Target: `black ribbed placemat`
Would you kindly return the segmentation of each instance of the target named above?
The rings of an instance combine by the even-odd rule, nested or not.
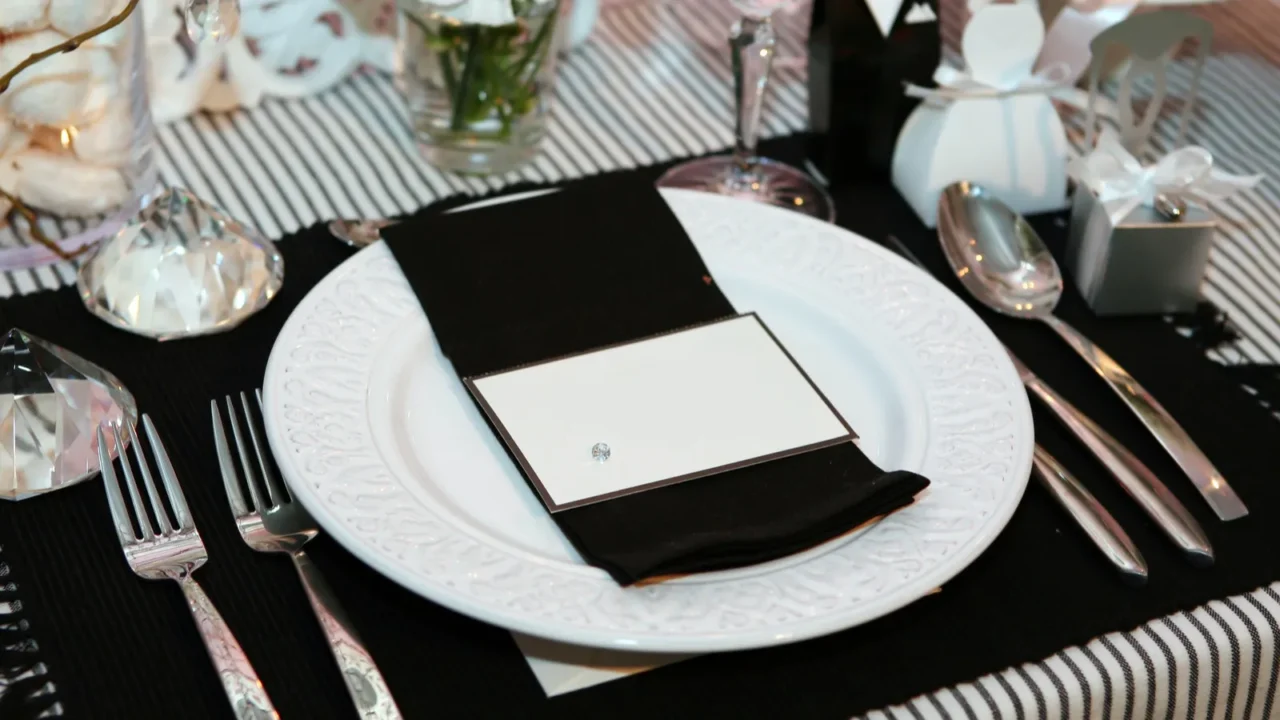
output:
[[[0,545],[0,718],[7,720],[41,720],[62,717],[62,707],[58,700],[57,687],[50,681],[47,666],[41,659],[40,649],[23,604],[19,575],[5,557],[3,545]]]
[[[506,632],[443,609],[375,574],[324,537],[312,551],[380,665],[406,717],[691,717],[726,716],[843,717],[1051,653],[1106,631],[1131,628],[1151,618],[1280,579],[1280,556],[1272,551],[1280,534],[1280,484],[1273,480],[1280,427],[1218,367],[1159,318],[1098,321],[1070,291],[1059,313],[1115,356],[1179,418],[1248,503],[1253,514],[1232,524],[1219,523],[1156,443],[1084,363],[1044,327],[984,313],[995,331],[1051,384],[1116,435],[1165,479],[1205,526],[1220,555],[1217,567],[1203,572],[1190,567],[1093,461],[1052,419],[1036,409],[1037,438],[1086,483],[1127,528],[1150,562],[1152,583],[1140,591],[1124,586],[1043,490],[1032,485],[1009,526],[984,555],[938,593],[866,626],[791,646],[702,657],[551,700],[545,698]],[[218,475],[209,422],[209,398],[258,385],[277,329],[310,287],[351,252],[317,228],[281,242],[288,266],[284,290],[266,311],[226,335],[159,344],[114,330],[86,314],[72,291],[15,298],[0,303],[0,324],[14,324],[103,364],[126,382],[163,433],[212,559],[197,575],[239,637],[285,719],[353,718],[354,713],[287,558],[252,553],[236,534]],[[176,586],[136,579],[125,565],[96,481],[32,501],[0,504],[0,528],[7,558],[22,569],[24,604],[69,718],[229,718],[229,710]],[[889,187],[870,184],[838,191],[840,223],[876,240],[895,233],[943,278],[948,275],[931,233],[921,228]],[[796,158],[794,142],[766,145],[774,156]],[[659,170],[633,171],[639,182],[653,179]],[[1061,235],[1050,217],[1043,229]]]

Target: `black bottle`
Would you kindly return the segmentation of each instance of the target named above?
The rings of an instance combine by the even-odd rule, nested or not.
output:
[[[903,92],[904,81],[931,87],[931,78],[940,61],[941,45],[938,0],[902,0],[886,37],[866,3],[871,0],[814,0],[808,49],[809,115],[812,136],[807,155],[833,185],[855,179],[887,179],[897,135],[918,100],[906,97]]]

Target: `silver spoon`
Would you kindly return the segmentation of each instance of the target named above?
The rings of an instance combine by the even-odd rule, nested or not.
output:
[[[978,185],[961,181],[945,188],[940,198],[938,232],[944,253],[963,285],[977,299],[994,310],[1015,317],[1041,320],[1051,327],[1102,376],[1183,469],[1221,520],[1233,520],[1249,514],[1247,508],[1221,475],[1176,420],[1117,362],[1074,328],[1052,314],[1063,292],[1063,278],[1055,261],[1034,229],[1019,215]]]

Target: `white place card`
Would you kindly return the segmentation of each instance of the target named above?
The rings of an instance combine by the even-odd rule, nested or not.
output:
[[[755,314],[748,314],[622,344],[464,380],[551,513],[854,440],[856,435]]]

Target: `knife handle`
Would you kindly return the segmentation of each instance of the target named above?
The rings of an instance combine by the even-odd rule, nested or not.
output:
[[[1126,581],[1138,585],[1145,584],[1148,576],[1147,566],[1140,552],[1115,519],[1078,480],[1071,475],[1055,458],[1037,444],[1033,456],[1034,473],[1055,499],[1076,521],[1099,549],[1120,572]]]
[[[1205,499],[1221,520],[1234,520],[1249,514],[1246,506],[1219,472],[1187,433],[1158,401],[1112,358],[1095,344],[1064,321],[1051,314],[1039,318],[1051,327],[1079,353],[1138,417],[1157,440],[1161,443],[1192,481]]]
[[[1037,377],[1024,378],[1024,383],[1092,452],[1129,494],[1184,553],[1192,564],[1198,567],[1208,567],[1214,563],[1214,551],[1202,528],[1186,508],[1148,468],[1126,448],[1064,398]]]

